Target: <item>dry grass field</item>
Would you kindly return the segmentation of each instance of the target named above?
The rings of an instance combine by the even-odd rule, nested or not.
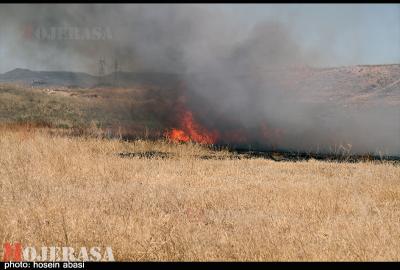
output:
[[[231,159],[228,152],[213,152],[198,145],[143,141],[128,142],[85,137],[75,137],[53,134],[44,129],[2,126],[0,130],[0,216],[2,223],[0,230],[0,242],[19,242],[29,246],[112,246],[115,260],[134,261],[146,261],[150,260],[175,261],[187,260],[248,261],[271,260],[275,261],[344,260],[400,260],[400,166],[391,164],[374,162],[346,163],[312,161],[294,162],[279,162],[263,159]],[[168,158],[120,157],[119,152],[159,151],[173,154]],[[213,159],[200,159],[200,155],[212,155]]]
[[[173,91],[164,91],[147,87],[119,88],[109,88],[83,89],[79,88],[65,89],[32,88],[21,85],[0,83],[0,123],[31,123],[67,129],[74,128],[85,128],[92,123],[113,134],[134,135],[145,137],[147,133],[154,133],[165,128],[169,123],[165,113],[170,111],[177,94]]]

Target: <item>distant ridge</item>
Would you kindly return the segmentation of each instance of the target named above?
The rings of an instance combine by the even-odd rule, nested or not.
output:
[[[265,70],[265,73],[273,72],[274,78],[283,82],[283,90],[301,93],[305,93],[304,97],[320,101],[335,100],[339,101],[344,100],[358,102],[359,100],[375,98],[386,99],[392,104],[400,105],[400,64],[388,64],[384,65],[361,65],[332,68],[321,68],[301,67]],[[201,77],[201,74],[178,74],[146,71],[146,72],[120,72],[108,74],[102,77],[96,76],[81,72],[55,71],[34,71],[27,69],[18,68],[0,75],[0,82],[13,83],[20,83],[32,86],[46,87],[57,86],[86,88],[99,87],[120,87],[143,86],[152,86],[165,89],[176,88],[184,80],[192,82]],[[202,87],[209,87],[206,82],[202,82]],[[244,72],[243,77],[250,76]]]
[[[89,87],[93,85],[98,81],[97,77],[86,73],[78,72],[56,71],[34,71],[27,69],[18,68],[0,75],[0,82],[17,82],[30,85],[37,84],[45,85],[50,86],[70,86]]]
[[[54,86],[75,87],[89,88],[99,86],[124,86],[143,85],[145,84],[169,87],[178,82],[179,78],[177,74],[154,72],[121,72],[113,73],[103,76],[102,78],[82,72],[54,71],[34,71],[27,69],[17,68],[15,69],[0,75],[0,82],[13,83],[20,83],[28,85]]]

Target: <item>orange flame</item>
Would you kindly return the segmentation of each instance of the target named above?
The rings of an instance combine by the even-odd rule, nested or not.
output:
[[[168,132],[166,132],[166,137],[175,142],[187,142],[191,141],[196,142],[202,144],[214,144],[218,137],[218,133],[215,131],[209,131],[195,122],[192,112],[188,111],[184,111],[181,118],[181,129],[177,129],[175,128]]]
[[[182,130],[173,128],[168,134],[167,132],[167,137],[174,141],[179,142],[188,142],[190,141],[190,137]]]

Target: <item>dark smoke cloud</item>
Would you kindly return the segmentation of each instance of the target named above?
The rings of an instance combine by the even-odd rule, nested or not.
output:
[[[233,24],[234,20],[225,20],[223,13],[199,6],[184,5],[38,5],[2,5],[0,12],[1,47],[7,58],[1,67],[5,72],[11,67],[23,63],[28,67],[47,69],[77,70],[93,73],[97,73],[97,60],[102,57],[111,63],[115,57],[121,61],[121,66],[128,70],[144,70],[181,72],[200,63],[217,54],[232,42],[235,42],[235,37],[241,30]],[[54,27],[73,27],[81,30],[102,27],[110,30],[111,38],[96,40],[76,40],[72,39],[38,40],[34,35],[31,39],[24,37],[24,28],[47,29]],[[230,28],[238,28],[235,32],[225,32]]]
[[[274,147],[303,151],[333,151],[341,145],[355,152],[382,152],[386,154],[400,154],[400,139],[399,108],[386,108],[382,105],[365,110],[345,109],[337,105],[300,102],[301,95],[286,85],[291,76],[289,70],[294,67],[321,65],[320,60],[331,58],[329,49],[308,51],[296,41],[291,25],[271,18],[250,28],[219,9],[196,5],[2,5],[0,11],[0,53],[2,57],[0,70],[5,71],[15,67],[25,67],[33,69],[66,70],[86,71],[93,74],[97,73],[97,60],[103,56],[109,65],[114,59],[118,59],[122,68],[131,71],[154,71],[180,74],[185,82],[188,100],[187,104],[201,123],[208,128],[222,132],[242,129],[251,134],[249,142],[266,147],[271,146],[266,137],[259,137],[260,123],[266,123],[271,130],[283,130],[278,139],[274,138]],[[112,35],[100,40],[79,40],[69,39],[43,40],[24,34],[29,29],[49,29],[53,27],[68,27],[93,30],[97,28],[106,29]],[[310,89],[311,94],[322,90]]]

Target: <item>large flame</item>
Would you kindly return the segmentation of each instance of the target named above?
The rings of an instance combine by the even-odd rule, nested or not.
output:
[[[164,132],[164,136],[168,139],[174,142],[195,142],[201,144],[214,144],[218,143],[241,144],[251,143],[257,141],[262,142],[260,143],[274,147],[280,144],[283,134],[283,130],[279,128],[269,125],[267,121],[261,121],[258,127],[248,128],[238,127],[222,130],[210,130],[196,121],[192,111],[187,108],[185,96],[180,96],[175,104],[173,111],[176,116],[177,124],[174,128],[171,128]]]
[[[254,135],[263,140],[263,143],[274,146],[278,145],[283,135],[283,131],[278,128],[272,128],[264,121],[261,123],[259,129],[252,131],[255,132],[253,136],[244,129],[231,130],[220,133],[217,131],[210,131],[195,121],[192,112],[183,108],[180,112],[180,121],[179,128],[174,128],[165,132],[165,136],[172,141],[177,142],[190,142],[190,141],[202,144],[215,144],[217,141],[222,142],[244,144],[242,143],[250,142]]]
[[[178,142],[187,142],[191,141],[202,144],[214,144],[218,137],[218,132],[214,131],[210,131],[203,127],[199,124],[195,122],[193,115],[191,111],[186,110],[182,113],[181,118],[180,129],[174,128],[165,134],[167,138],[173,141]]]

